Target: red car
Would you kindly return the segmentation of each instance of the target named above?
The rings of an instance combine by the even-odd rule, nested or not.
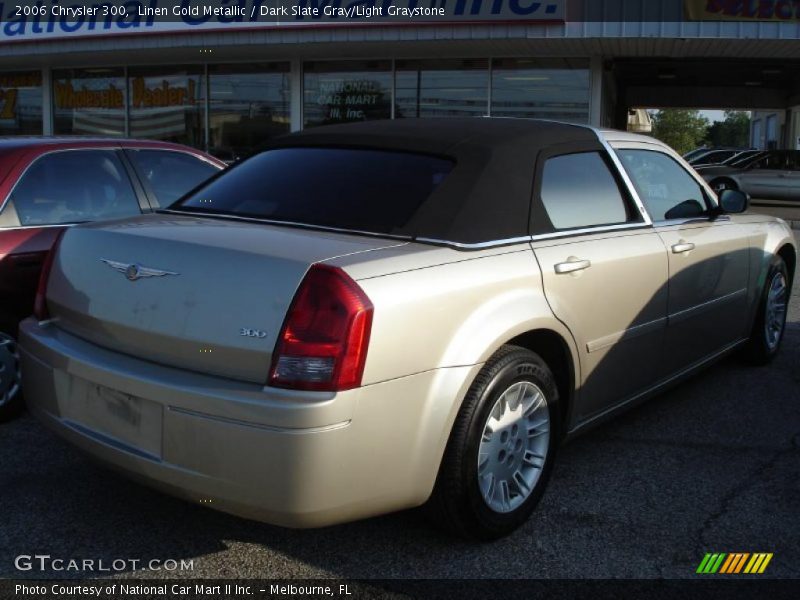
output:
[[[165,207],[225,166],[223,162],[192,148],[165,142],[110,139],[26,137],[0,138],[0,422],[12,418],[22,407],[19,380],[19,367],[15,338],[19,321],[32,313],[39,273],[47,253],[60,230],[71,224],[124,217]]]

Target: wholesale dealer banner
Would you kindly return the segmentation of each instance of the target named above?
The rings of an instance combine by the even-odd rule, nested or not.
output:
[[[567,0],[247,0],[0,0],[0,43],[142,33],[171,33],[204,30],[227,30],[257,28],[281,28],[303,26],[432,24],[462,24],[514,22],[564,22]]]
[[[687,20],[694,21],[721,21],[725,20],[746,21],[800,22],[800,0],[684,0],[685,11]]]

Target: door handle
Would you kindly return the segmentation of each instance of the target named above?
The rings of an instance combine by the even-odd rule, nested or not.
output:
[[[571,258],[566,262],[555,264],[555,270],[556,274],[569,274],[587,269],[591,266],[591,262],[588,260],[584,260]]]
[[[688,252],[695,249],[695,244],[688,242],[682,242],[672,246],[672,252],[675,254],[679,254]]]

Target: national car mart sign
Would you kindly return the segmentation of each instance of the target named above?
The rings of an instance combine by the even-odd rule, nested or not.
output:
[[[800,21],[800,0],[684,0],[685,11],[688,19],[696,21],[719,21],[723,20],[750,21],[796,22]]]
[[[170,33],[214,29],[221,30],[307,26],[376,25],[455,23],[564,21],[567,0],[247,0],[75,0],[0,0],[0,43],[79,37],[144,33]]]

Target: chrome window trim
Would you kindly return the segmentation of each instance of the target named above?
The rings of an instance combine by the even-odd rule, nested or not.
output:
[[[459,250],[475,250],[488,249],[497,247],[528,243],[532,240],[532,236],[522,236],[518,237],[482,242],[470,243],[456,242],[431,238],[420,237],[412,239],[414,242],[425,243],[450,247]]]
[[[85,221],[81,222],[73,222],[57,224],[39,225],[25,225],[5,227],[0,227],[0,231],[20,230],[31,229],[41,229],[56,228],[71,227],[85,223]]]
[[[185,210],[178,210],[167,208],[155,210],[154,214],[168,213],[169,214],[184,215],[203,218],[214,218],[282,226],[347,234],[361,235],[379,238],[385,238],[408,242],[414,241],[413,237],[393,234],[384,234],[372,232],[348,229],[286,221],[254,217],[249,217],[219,213],[208,213]]]
[[[183,149],[164,148],[144,146],[121,146],[120,149],[127,154],[129,152],[148,151],[163,152],[187,155],[188,156],[197,159],[210,165],[218,170],[224,170],[228,165],[219,166],[219,165],[211,161],[208,157]]]
[[[358,235],[395,240],[410,243],[422,243],[445,246],[458,250],[480,250],[533,242],[541,240],[619,231],[652,228],[652,225],[640,222],[617,225],[609,225],[564,231],[533,236],[525,236],[472,243],[457,242],[433,238],[404,236],[393,234],[386,234],[350,229],[339,228],[260,218],[234,215],[207,213],[183,210],[165,209],[156,210],[154,214],[170,214],[204,218],[221,219],[280,226],[353,235]]]
[[[601,144],[605,149],[623,180],[628,191],[646,225],[652,225],[653,221],[646,208],[625,168],[615,150],[607,140],[600,130],[594,127],[589,127],[595,134]]]
[[[657,228],[695,224],[700,225],[709,224],[713,222],[731,222],[730,216],[726,215],[719,215],[712,220],[711,217],[698,217],[663,220],[654,222],[653,226]]]
[[[634,223],[628,223],[612,225],[607,225],[567,230],[545,234],[538,234],[530,237],[532,242],[544,240],[563,238],[574,236],[578,236],[630,230],[645,229],[652,229],[652,223],[648,222],[638,222]]]

